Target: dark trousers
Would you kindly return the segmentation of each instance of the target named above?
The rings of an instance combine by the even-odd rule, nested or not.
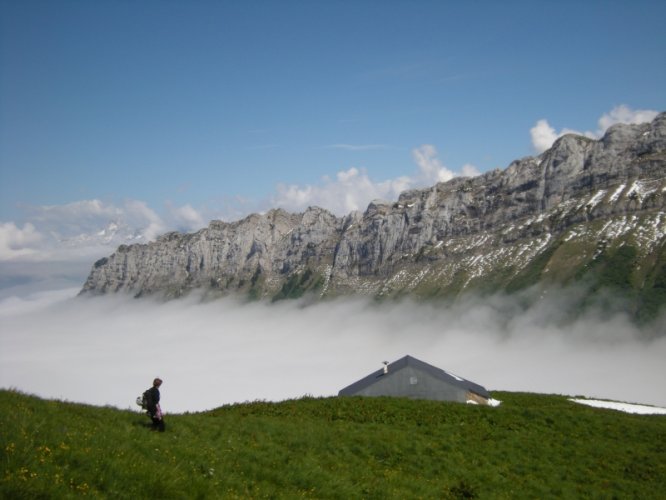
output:
[[[151,416],[152,424],[152,430],[157,430],[160,432],[164,432],[165,430],[165,424],[163,418],[159,418]]]

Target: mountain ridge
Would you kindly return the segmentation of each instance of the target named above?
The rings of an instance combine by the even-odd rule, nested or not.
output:
[[[240,293],[267,299],[298,297],[309,292],[320,297],[359,294],[381,297],[408,295],[419,297],[457,297],[466,292],[511,291],[534,285],[586,283],[593,292],[608,284],[630,298],[632,315],[647,307],[652,316],[666,299],[666,194],[666,113],[661,113],[649,124],[611,126],[599,141],[572,134],[562,136],[542,155],[515,160],[504,170],[497,169],[475,177],[459,177],[427,188],[404,191],[395,202],[373,200],[364,211],[338,217],[317,206],[295,214],[277,208],[233,222],[212,221],[207,228],[190,234],[168,233],[149,244],[121,245],[114,254],[95,263],[81,293],[127,292],[139,296],[153,293],[174,298],[197,288],[213,294]]]

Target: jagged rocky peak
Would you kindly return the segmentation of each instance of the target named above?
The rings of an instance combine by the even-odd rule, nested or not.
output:
[[[364,214],[364,217],[369,217],[379,215],[384,215],[390,211],[393,203],[387,200],[381,199],[373,199],[369,204]]]
[[[455,296],[470,290],[510,290],[545,282],[566,282],[596,273],[603,277],[604,270],[616,255],[634,255],[626,265],[624,281],[639,290],[636,295],[662,281],[660,273],[666,273],[666,240],[666,114],[661,113],[653,122],[639,125],[615,125],[599,140],[565,134],[540,156],[518,159],[503,170],[494,170],[472,178],[460,177],[422,189],[405,190],[396,201],[373,200],[364,212],[357,211],[340,218],[317,206],[297,214],[275,209],[234,222],[212,221],[208,227],[192,234],[169,233],[150,244],[123,245],[112,255],[95,263],[84,286],[83,293],[127,292],[138,295],[155,292],[174,297],[193,289],[213,290],[217,293],[247,293],[254,297],[293,297],[309,291],[320,296],[358,293],[380,296],[409,294],[419,296]]]

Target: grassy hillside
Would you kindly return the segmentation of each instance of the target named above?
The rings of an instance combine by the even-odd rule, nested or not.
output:
[[[223,407],[210,412],[167,416],[167,433],[150,432],[147,417],[130,411],[43,400],[11,391],[0,391],[1,498],[59,498],[83,495],[113,498],[446,498],[585,497],[656,498],[663,494],[666,475],[666,417],[632,415],[578,405],[558,396],[495,392],[493,396],[504,401],[499,408],[388,398],[308,398],[278,403],[257,402]]]

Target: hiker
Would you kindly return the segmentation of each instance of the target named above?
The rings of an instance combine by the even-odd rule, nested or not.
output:
[[[160,395],[159,388],[163,381],[159,378],[155,378],[152,387],[146,391],[147,401],[147,411],[152,420],[152,429],[157,430],[161,432],[165,432],[165,425],[160,405]]]

